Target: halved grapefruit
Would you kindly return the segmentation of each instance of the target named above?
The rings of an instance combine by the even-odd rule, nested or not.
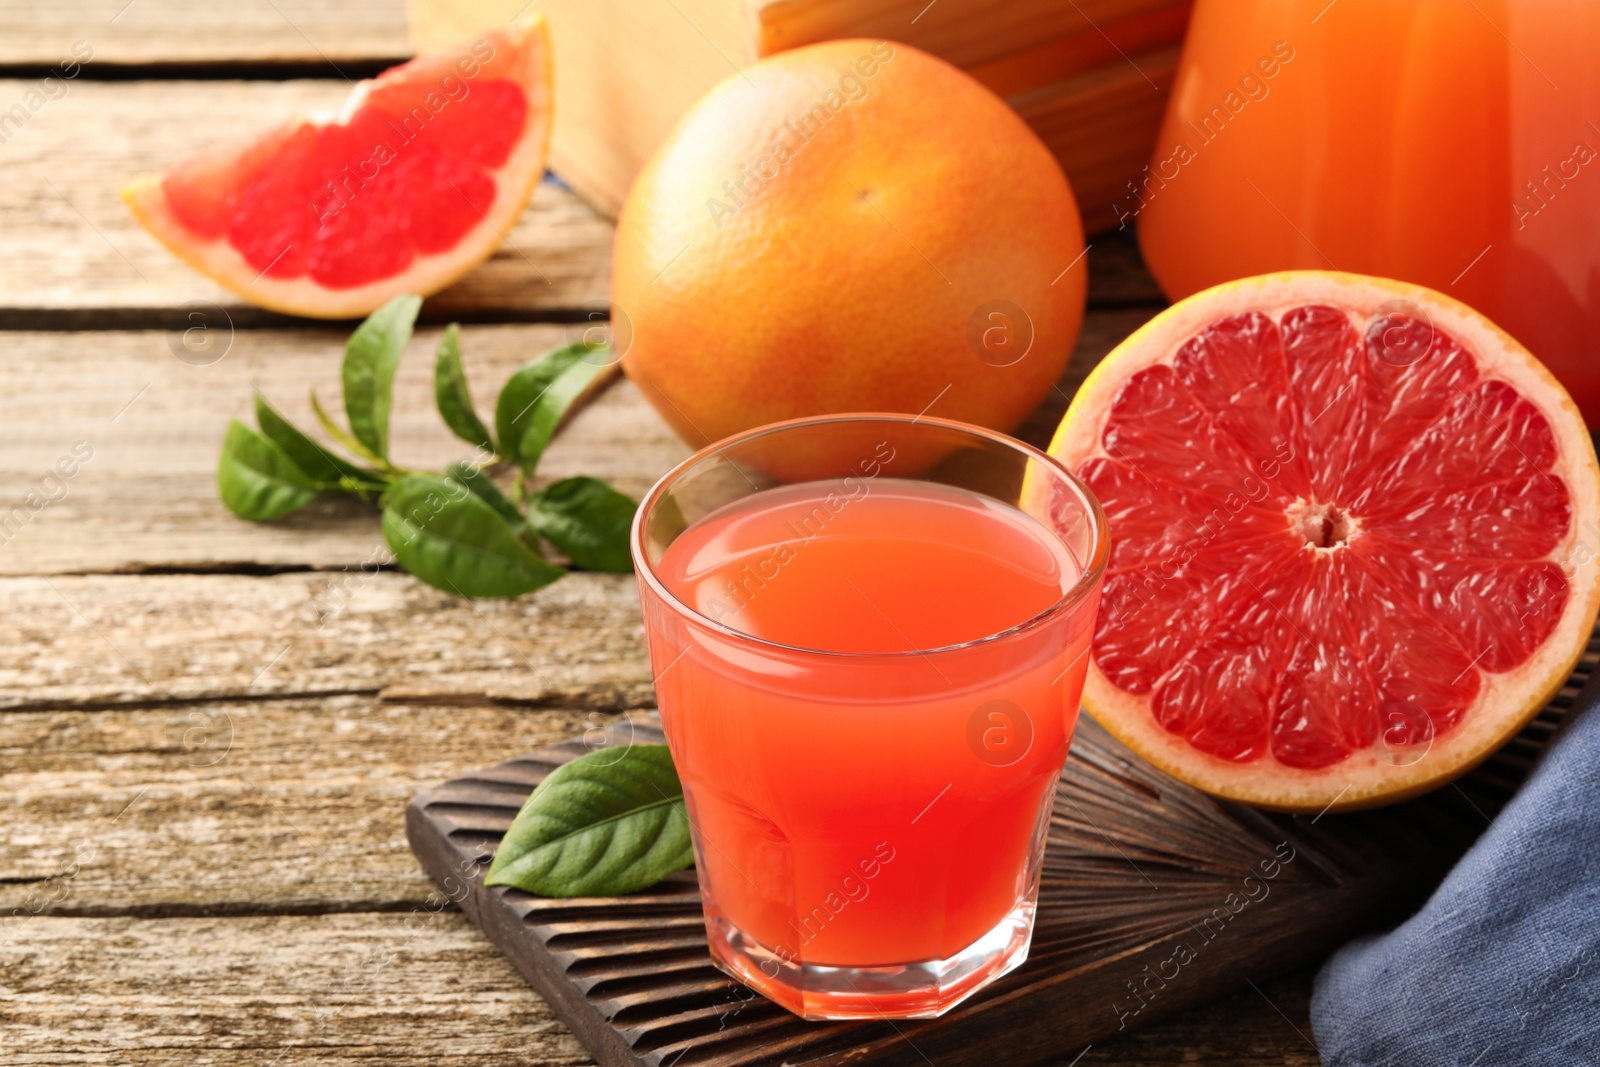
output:
[[[1429,289],[1382,279],[1298,270],[1246,279],[1201,292],[1166,310],[1118,346],[1083,384],[1058,430],[1050,450],[1086,480],[1106,508],[1114,541],[1083,706],[1129,747],[1171,775],[1218,795],[1285,811],[1345,810],[1403,799],[1469,770],[1526,724],[1566,680],[1591,634],[1599,604],[1600,472],[1584,420],[1558,382],[1517,342],[1469,307]]]
[[[399,293],[431,294],[454,281],[492,254],[522,211],[544,170],[549,132],[551,85],[548,37],[543,17],[535,13],[455,51],[426,54],[355,87],[339,113],[298,118],[245,142],[210,148],[159,173],[139,176],[121,194],[140,223],[179,257],[252,303],[283,312],[325,318],[363,316]]]

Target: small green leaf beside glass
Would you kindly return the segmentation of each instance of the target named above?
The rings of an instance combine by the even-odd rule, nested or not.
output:
[[[637,504],[599,479],[580,476],[558,481],[528,497],[528,521],[537,532],[554,544],[579,566],[589,570],[626,573],[633,569],[627,539]]]
[[[436,588],[468,597],[516,597],[547,585],[567,572],[544,557],[544,542],[565,554],[578,569],[625,572],[631,569],[627,537],[636,503],[597,478],[567,478],[532,493],[523,488],[562,419],[606,369],[595,348],[580,344],[556,348],[513,373],[495,404],[499,443],[475,410],[462,361],[459,325],[448,326],[437,352],[434,371],[435,401],[441,418],[452,433],[480,451],[482,466],[458,461],[440,475],[408,470],[391,461],[389,437],[393,382],[420,308],[420,298],[400,295],[379,309],[358,327],[346,345],[341,371],[347,427],[340,425],[312,392],[311,407],[324,431],[353,458],[344,457],[292,425],[258,390],[254,405],[258,431],[234,419],[225,436],[217,470],[219,496],[232,513],[253,521],[277,520],[304,507],[320,493],[351,495],[381,503],[383,537],[402,568]],[[490,477],[491,470],[514,467],[513,489],[508,497]]]
[[[691,837],[681,784],[666,746],[653,744],[592,752],[554,769],[530,795],[497,848],[484,885],[505,885],[547,897],[614,896],[642,889],[693,863]]]

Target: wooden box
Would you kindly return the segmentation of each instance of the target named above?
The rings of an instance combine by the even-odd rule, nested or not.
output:
[[[550,20],[556,76],[552,169],[607,215],[617,213],[634,176],[683,113],[712,86],[743,66],[780,50],[841,37],[885,38],[917,46],[960,66],[1011,103],[1059,158],[1073,186],[1089,233],[1117,226],[1114,205],[1149,160],[1189,14],[1190,0],[649,0],[534,0]],[[411,39],[418,51],[454,44],[517,16],[529,0],[406,0]]]

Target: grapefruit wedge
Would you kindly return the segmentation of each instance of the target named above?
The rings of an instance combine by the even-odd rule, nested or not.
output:
[[[1199,293],[1164,311],[1116,348],[1083,384],[1058,430],[1050,451],[1086,480],[1105,506],[1114,539],[1084,698],[1084,708],[1130,748],[1171,775],[1218,795],[1280,810],[1321,812],[1396,801],[1443,783],[1478,763],[1526,724],[1565,681],[1591,635],[1599,603],[1600,469],[1582,416],[1556,379],[1511,337],[1465,305],[1425,288],[1377,278],[1301,270],[1246,279]]]
[[[138,221],[180,258],[253,304],[284,312],[326,319],[365,315],[399,293],[430,294],[452,283],[492,254],[522,211],[544,171],[549,131],[551,84],[548,38],[543,17],[533,14],[455,51],[427,54],[355,86],[339,113],[300,117],[248,141],[210,148],[159,173],[138,176],[121,193]]]

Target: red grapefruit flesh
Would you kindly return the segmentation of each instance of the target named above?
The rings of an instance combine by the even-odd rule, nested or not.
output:
[[[1525,724],[1563,683],[1589,640],[1600,601],[1600,471],[1583,419],[1561,386],[1525,349],[1475,311],[1432,290],[1375,278],[1307,271],[1261,276],[1210,289],[1169,308],[1117,347],[1084,383],[1050,449],[1088,482],[1106,509],[1114,540],[1084,699],[1085,708],[1129,746],[1168,773],[1218,795],[1285,810],[1316,811],[1367,806],[1412,796],[1472,768]]]
[[[543,17],[533,15],[455,51],[427,54],[356,86],[338,115],[301,117],[243,143],[215,147],[127,185],[121,194],[140,223],[183,260],[252,303],[283,312],[325,318],[362,316],[401,292],[428,295],[452,283],[494,252],[523,209],[543,172],[548,141],[551,90],[548,40]]]

